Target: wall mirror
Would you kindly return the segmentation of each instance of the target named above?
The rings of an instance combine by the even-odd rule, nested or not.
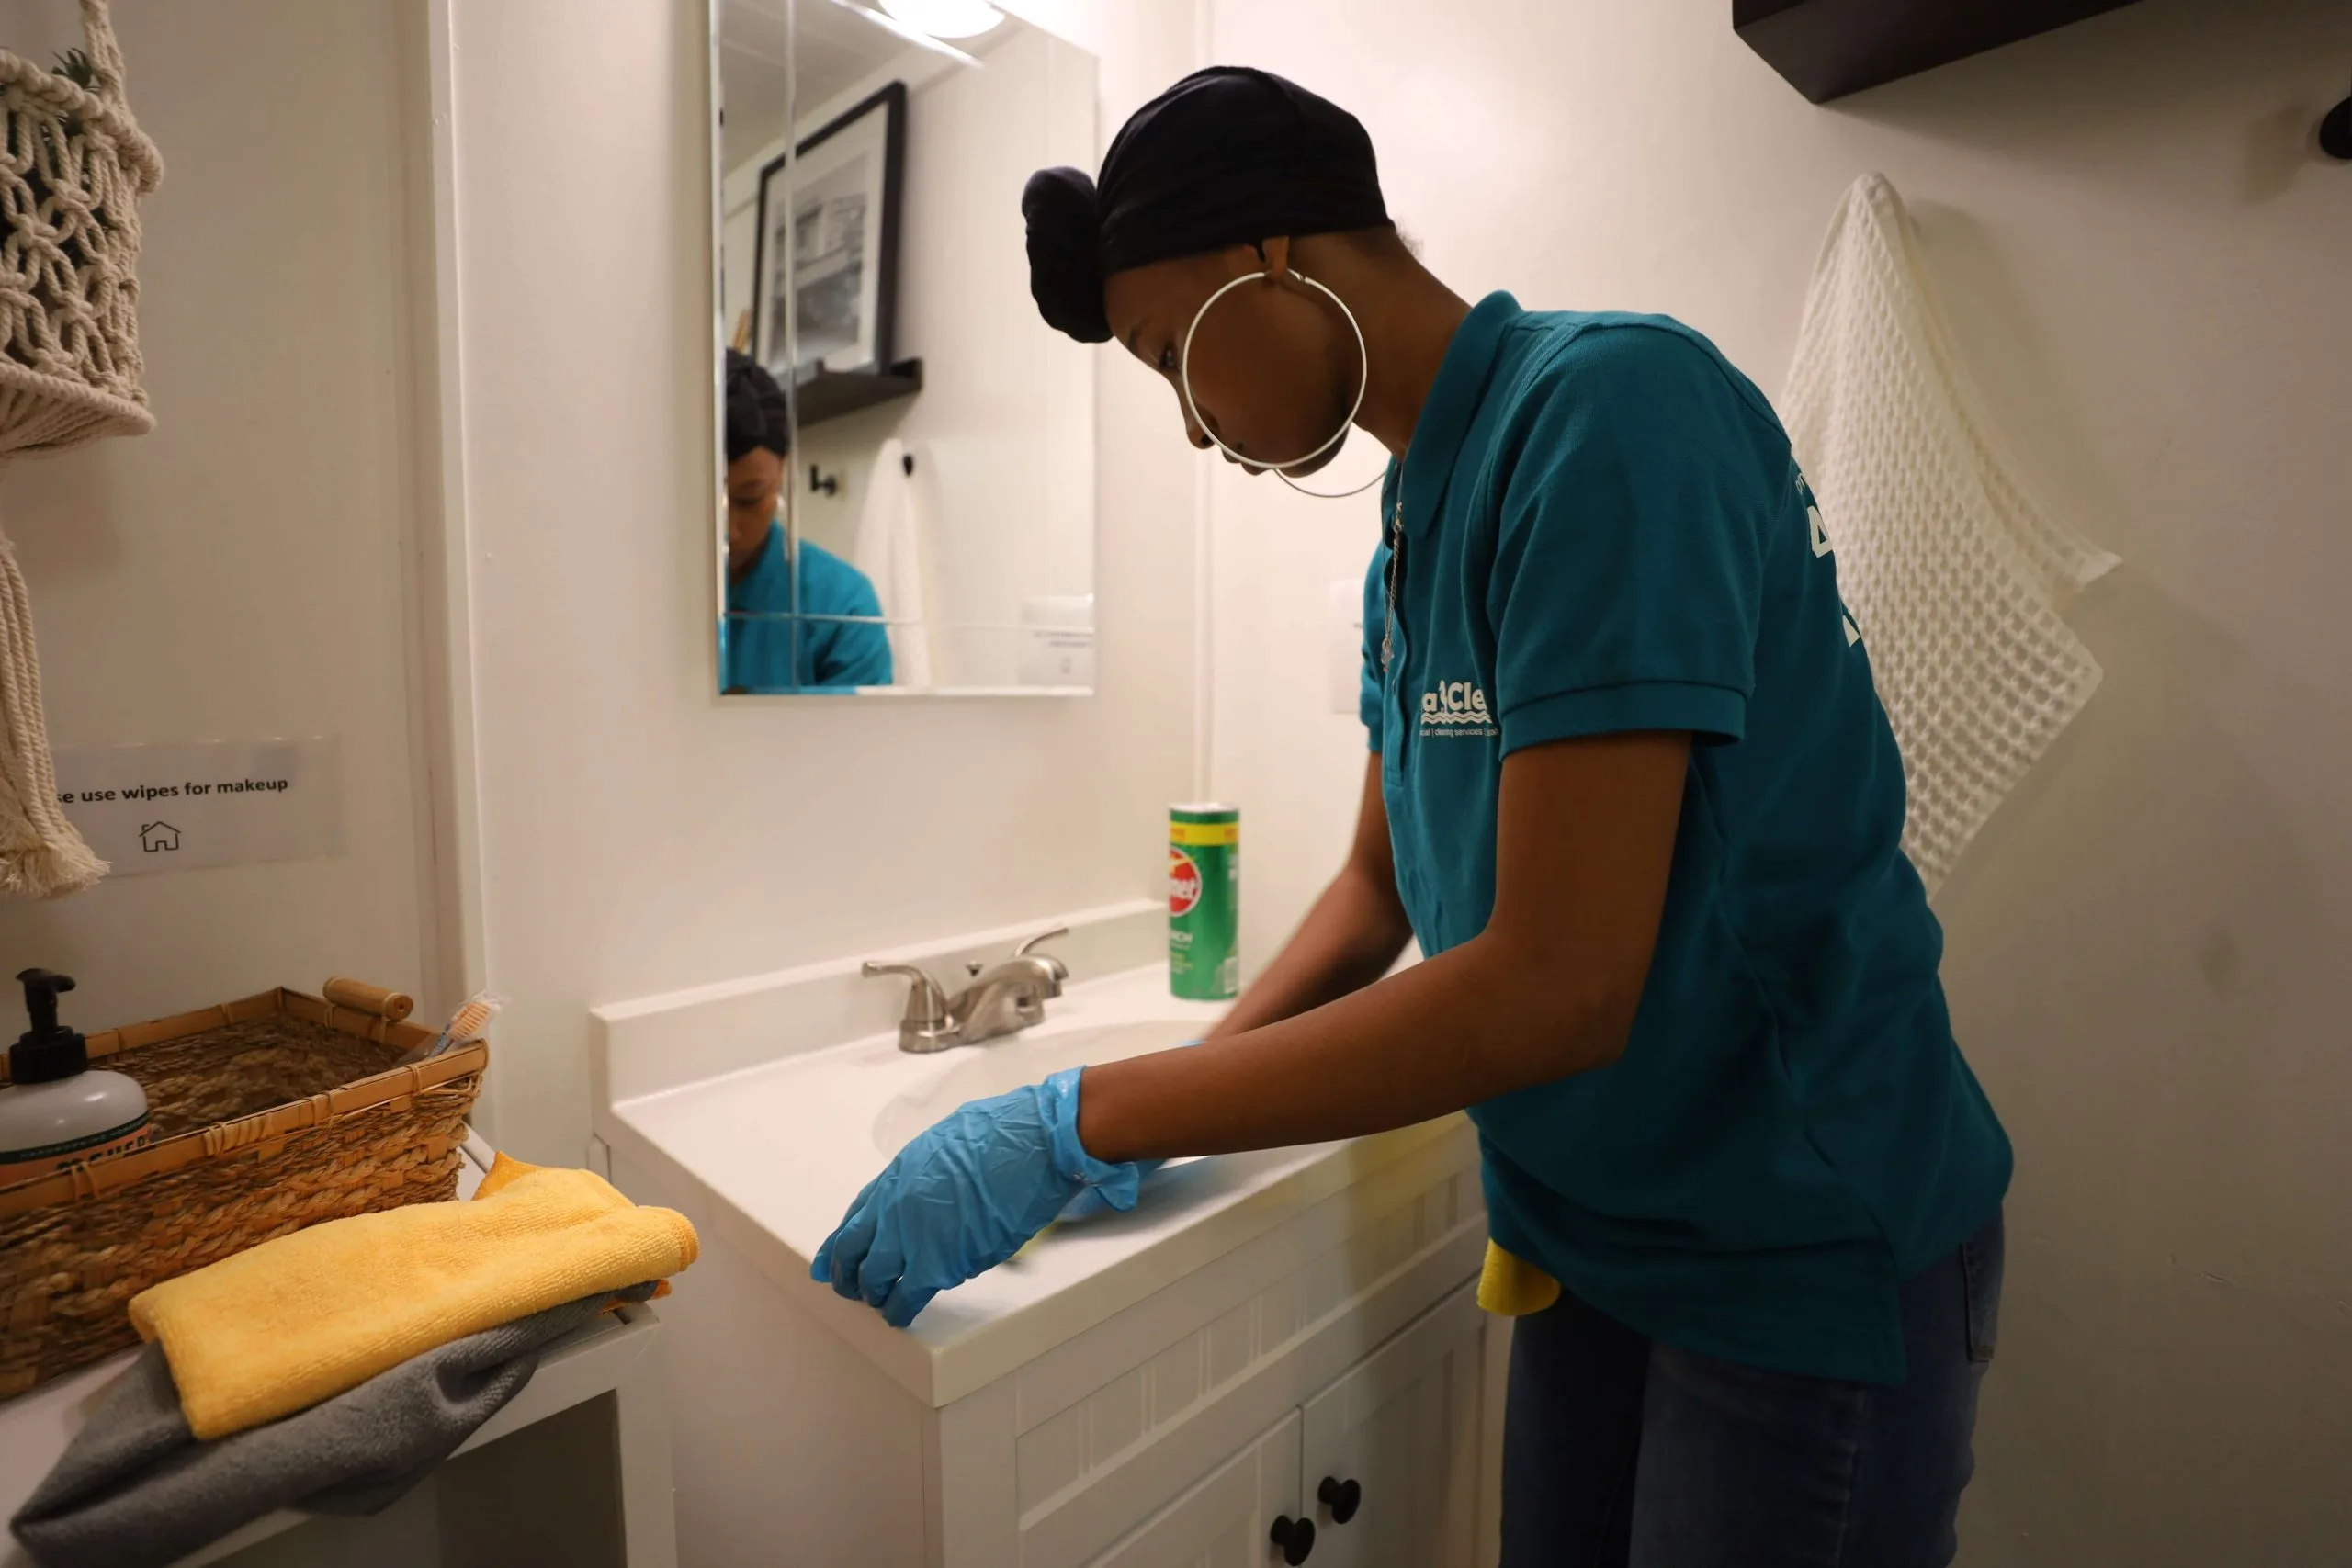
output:
[[[1097,62],[1074,45],[978,0],[713,0],[718,289],[718,668],[722,694],[753,695],[1074,694],[1094,687],[1095,356],[1043,324],[1029,294],[1019,193],[1032,170],[1058,163],[1091,167],[1096,149]]]

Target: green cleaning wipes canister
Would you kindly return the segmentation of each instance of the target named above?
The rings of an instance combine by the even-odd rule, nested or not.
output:
[[[1181,998],[1208,1000],[1232,999],[1238,992],[1238,807],[1215,803],[1171,806],[1170,830],[1170,958],[1171,994]]]

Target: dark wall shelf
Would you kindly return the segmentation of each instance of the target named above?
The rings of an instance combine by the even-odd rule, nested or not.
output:
[[[910,358],[882,369],[849,372],[821,372],[798,386],[796,396],[797,423],[804,428],[884,402],[918,394],[922,389],[922,367],[920,358]]]
[[[1733,0],[1734,28],[1740,37],[1811,102],[1824,102],[2120,7],[2131,0]]]

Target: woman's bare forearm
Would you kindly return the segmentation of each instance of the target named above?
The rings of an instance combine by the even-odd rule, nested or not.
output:
[[[1384,795],[1381,755],[1370,753],[1361,784],[1358,818],[1347,862],[1282,951],[1207,1038],[1221,1039],[1304,1013],[1373,984],[1391,968],[1411,937],[1411,928],[1396,887]]]
[[[1113,1161],[1235,1152],[1357,1136],[1419,1122],[1530,1086],[1604,1065],[1623,1048],[1636,998],[1623,988],[1587,987],[1556,952],[1514,953],[1496,938],[1484,937],[1304,1014],[1201,1045],[1087,1067],[1080,1110],[1080,1142],[1098,1158]]]
[[[1207,1037],[1214,1041],[1304,1013],[1373,984],[1393,966],[1411,935],[1394,888],[1379,889],[1357,868],[1350,867],[1327,887],[1292,938]]]
[[[1195,1047],[1088,1066],[1082,1082],[1078,1133],[1086,1150],[1109,1162],[1237,1151],[1338,1139],[1406,1125],[1613,1062],[1625,1046],[1647,977],[1666,896],[1689,753],[1685,734],[1635,734],[1555,742],[1524,749],[1505,761],[1498,803],[1497,886],[1493,911],[1483,933],[1418,965],[1292,1017],[1228,1033]],[[1290,996],[1305,995],[1309,972],[1336,976],[1336,964],[1317,971],[1303,957]]]

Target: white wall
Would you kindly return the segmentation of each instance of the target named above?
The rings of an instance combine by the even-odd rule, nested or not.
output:
[[[1666,310],[1705,330],[1768,389],[1781,383],[1816,241],[1840,189],[1864,170],[1885,170],[1914,206],[1946,305],[2000,428],[2057,509],[2124,558],[2074,616],[2108,675],[2085,716],[1980,840],[1938,902],[1951,935],[1946,974],[1964,1045],[2014,1134],[2018,1156],[2002,1350],[1987,1386],[1962,1562],[2073,1567],[2339,1562],[2352,1536],[2352,1141],[2345,1136],[2352,1006],[2352,821],[2342,808],[2352,756],[2352,631],[2341,605],[2352,572],[2351,173],[2311,151],[2312,128],[2346,88],[2352,13],[2335,0],[2152,1],[1828,107],[1810,107],[1736,41],[1720,4],[1480,6],[1471,20],[1446,0],[1221,0],[1215,53],[1289,73],[1357,111],[1372,129],[1393,207],[1438,273],[1469,296],[1508,286],[1531,306]],[[1249,824],[1247,952],[1261,959],[1338,857],[1361,753],[1351,720],[1301,716],[1322,706],[1319,631],[1327,580],[1360,571],[1374,538],[1369,505],[1325,508],[1222,475],[1216,489],[1217,783]]]
[[[634,0],[600,6],[592,28],[562,0],[457,6],[454,61],[467,548],[479,788],[483,964],[512,1002],[492,1079],[495,1136],[527,1158],[577,1161],[587,1124],[586,1010],[591,1004],[1158,891],[1163,808],[1190,778],[1193,455],[1161,436],[1159,396],[1142,374],[1100,378],[1102,694],[1090,700],[857,702],[832,698],[718,700],[712,650],[710,320],[704,17],[687,0]],[[1102,123],[1111,126],[1192,61],[1190,5],[1137,3],[1076,40],[1103,58]]]
[[[15,466],[0,487],[0,520],[17,545],[40,632],[51,740],[61,746],[336,733],[342,737],[345,854],[336,859],[119,877],[61,903],[0,903],[0,971],[38,964],[72,972],[83,983],[66,1015],[88,1029],[151,1018],[287,983],[310,989],[335,971],[430,991],[410,719],[404,579],[413,465],[403,204],[407,166],[395,68],[403,49],[390,0],[320,6],[299,0],[117,0],[134,113],[160,146],[168,173],[142,210],[140,326],[156,431]],[[40,59],[72,41],[73,6],[13,0],[0,9],[0,37]],[[15,986],[1,986],[0,1033],[22,1028]]]

